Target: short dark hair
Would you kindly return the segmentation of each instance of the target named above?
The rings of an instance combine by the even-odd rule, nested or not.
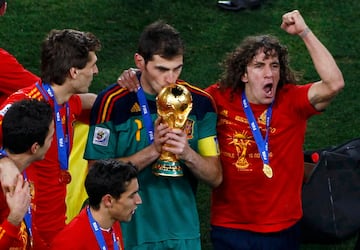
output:
[[[48,103],[34,99],[25,99],[13,103],[4,115],[2,123],[3,143],[3,147],[12,153],[16,154],[23,153],[30,149],[33,144],[37,142],[42,147],[49,132],[49,127],[53,119],[53,113],[52,109]]]
[[[100,208],[101,199],[104,195],[109,194],[116,199],[120,198],[121,194],[125,192],[131,180],[137,177],[138,171],[136,167],[130,163],[123,162],[112,159],[108,159],[106,160],[97,160],[91,167],[85,180],[85,188],[87,193],[89,197],[88,201],[90,206],[96,210]]]
[[[0,8],[4,3],[5,5],[6,0],[0,0]]]
[[[75,67],[80,69],[84,68],[90,59],[89,52],[95,52],[101,50],[101,44],[95,35],[89,32],[84,32],[70,29],[58,30],[50,30],[50,32],[42,44],[41,61],[41,77],[44,82],[49,83],[54,83],[60,85],[64,83],[70,68]]]
[[[145,27],[145,28],[141,35],[139,40],[137,53],[138,53],[144,58],[145,62],[151,61],[154,55],[158,55],[166,59],[171,59],[176,56],[184,54],[184,44],[179,32],[173,27],[162,20],[159,20]]]

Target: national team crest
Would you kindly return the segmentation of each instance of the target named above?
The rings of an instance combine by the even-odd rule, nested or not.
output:
[[[187,136],[188,141],[189,140],[194,138],[193,137],[194,121],[189,119],[187,119],[184,126],[184,129],[183,129]]]
[[[102,146],[108,146],[109,139],[110,135],[110,130],[105,128],[99,127],[95,127],[93,139],[93,144],[94,144]]]

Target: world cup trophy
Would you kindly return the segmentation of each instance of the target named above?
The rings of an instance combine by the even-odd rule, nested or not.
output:
[[[183,129],[188,116],[192,108],[192,97],[190,92],[185,86],[176,84],[172,84],[162,89],[158,95],[156,99],[157,109],[158,114],[167,125],[171,128],[178,128]],[[177,158],[175,154],[167,151],[163,151],[157,161],[153,166],[152,170],[155,175],[159,176],[163,176],[178,177],[183,176],[183,171]]]

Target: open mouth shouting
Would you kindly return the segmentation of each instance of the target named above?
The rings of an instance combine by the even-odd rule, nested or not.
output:
[[[265,84],[264,89],[266,98],[273,98],[274,96],[275,90],[274,92],[274,87],[273,83],[267,83],[269,84]]]

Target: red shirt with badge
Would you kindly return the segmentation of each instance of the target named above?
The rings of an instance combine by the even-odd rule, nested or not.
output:
[[[263,162],[243,108],[241,98],[241,90],[232,96],[230,88],[223,92],[215,85],[210,86],[207,90],[213,97],[216,103],[218,111],[218,120],[217,127],[223,173],[223,183],[212,191],[211,217],[211,225],[229,228],[247,230],[257,232],[276,232],[288,228],[297,222],[302,217],[301,190],[304,172],[303,155],[303,146],[307,119],[313,115],[318,113],[310,103],[307,96],[311,84],[301,86],[297,85],[287,84],[278,91],[272,109],[272,115],[268,134],[269,152],[269,164],[272,170],[272,176],[266,174],[263,168]],[[266,133],[266,113],[269,105],[250,105],[263,139]]]

